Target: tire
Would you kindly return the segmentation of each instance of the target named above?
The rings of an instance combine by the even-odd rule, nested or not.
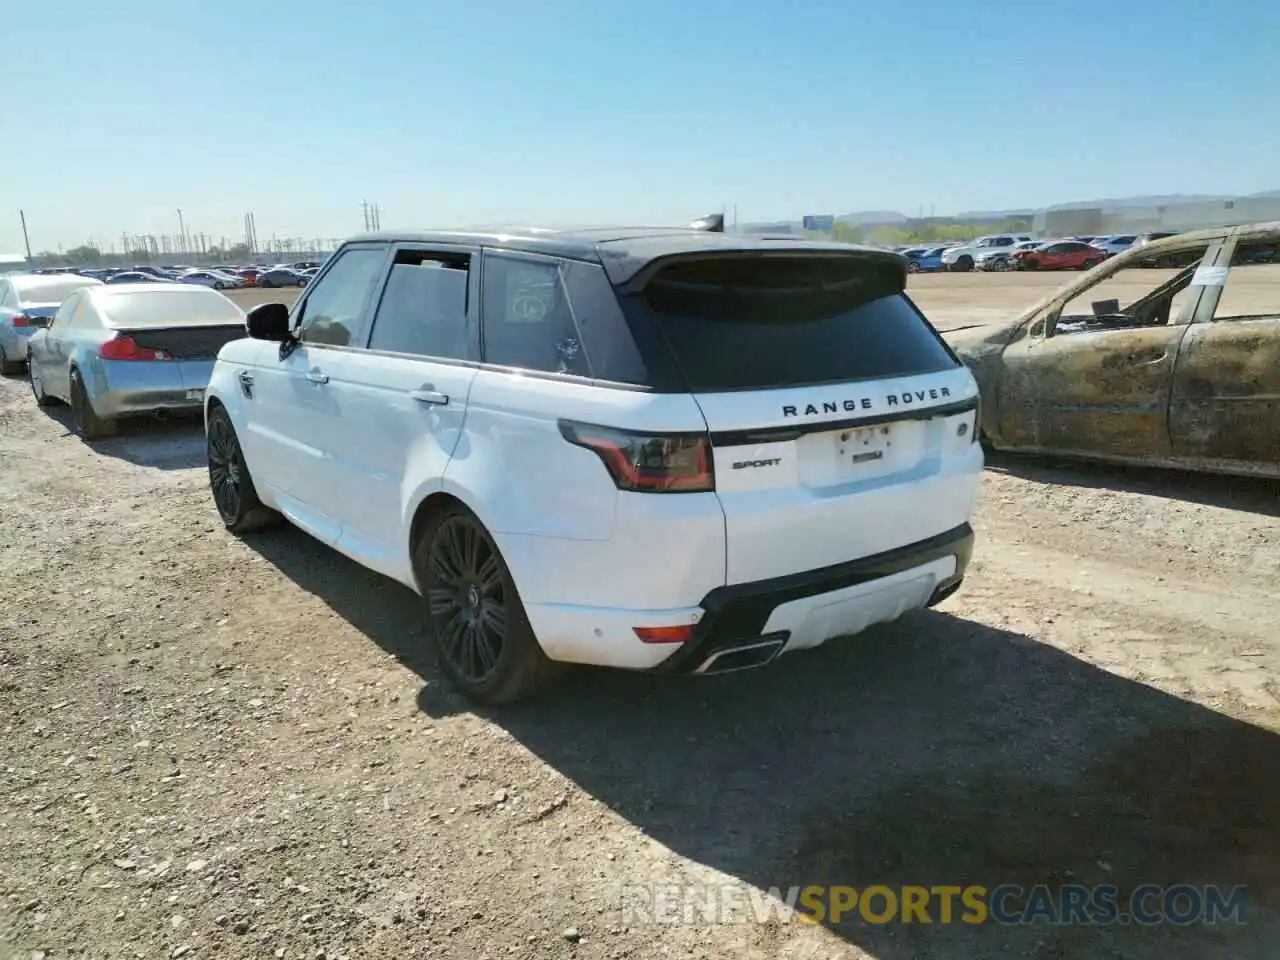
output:
[[[280,519],[280,514],[262,505],[243,457],[242,449],[230,417],[219,404],[210,411],[206,439],[206,455],[211,491],[215,506],[224,525],[231,532],[240,535],[268,526]]]
[[[34,362],[28,357],[29,382],[37,407],[49,407],[55,403],[55,399],[45,392],[42,379]]]
[[[908,273],[914,274],[920,272],[919,265],[913,261],[909,261],[907,265],[907,269]]]
[[[258,285],[262,288],[270,288],[274,286],[273,282],[262,279],[260,279]]]
[[[98,416],[94,410],[79,370],[74,368],[70,372],[70,399],[72,426],[73,432],[83,440],[91,441],[110,436],[115,433],[115,424],[109,420]]]
[[[567,666],[547,659],[533,633],[509,571],[493,539],[476,516],[460,504],[452,505],[431,517],[413,547],[414,570],[427,606],[426,622],[442,674],[468,698],[486,705],[508,704],[543,691],[566,671]]]
[[[0,347],[0,375],[11,376],[16,376],[22,372],[23,364],[21,361],[14,361],[9,359],[3,347]]]
[[[216,281],[213,287],[217,290],[222,290],[226,289],[226,284],[220,281]]]
[[[962,255],[955,262],[953,269],[959,272],[968,272],[972,270],[974,266],[974,260],[969,255]]]
[[[1081,268],[1084,272],[1090,270],[1097,266],[1101,261],[1094,259],[1083,261]]]

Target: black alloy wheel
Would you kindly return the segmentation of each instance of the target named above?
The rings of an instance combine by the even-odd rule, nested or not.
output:
[[[280,519],[280,514],[261,503],[246,464],[242,449],[229,415],[223,407],[219,405],[210,410],[207,429],[206,452],[211,492],[220,517],[227,529],[236,534],[246,533],[268,525]]]
[[[426,587],[428,614],[441,655],[466,686],[482,686],[497,673],[507,637],[508,598],[500,561],[492,543],[476,521],[463,514],[454,514],[444,519],[436,530],[427,554]]]
[[[207,460],[211,489],[217,509],[225,524],[229,526],[233,525],[240,515],[242,504],[242,487],[245,470],[243,457],[238,440],[226,416],[214,416],[210,421],[207,442]]]

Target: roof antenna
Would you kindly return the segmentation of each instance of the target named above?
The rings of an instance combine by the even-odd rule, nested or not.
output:
[[[715,213],[699,218],[691,223],[690,227],[695,230],[706,232],[725,233],[725,218],[723,213]]]

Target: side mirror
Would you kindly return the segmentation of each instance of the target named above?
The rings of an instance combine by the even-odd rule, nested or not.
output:
[[[246,328],[250,338],[283,343],[288,338],[290,330],[288,307],[278,301],[257,305],[246,314]]]

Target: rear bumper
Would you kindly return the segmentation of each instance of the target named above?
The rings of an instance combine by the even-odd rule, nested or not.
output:
[[[118,361],[102,363],[102,369],[88,381],[92,406],[98,416],[108,418],[160,412],[199,412],[203,409],[204,395],[212,368],[213,361]]]
[[[661,673],[697,673],[710,661],[734,650],[776,640],[779,653],[818,645],[831,636],[855,633],[874,623],[894,619],[906,611],[935,605],[959,589],[972,554],[974,534],[967,522],[940,535],[887,552],[815,570],[759,581],[715,588],[702,601],[703,614],[692,639],[653,669]]]

